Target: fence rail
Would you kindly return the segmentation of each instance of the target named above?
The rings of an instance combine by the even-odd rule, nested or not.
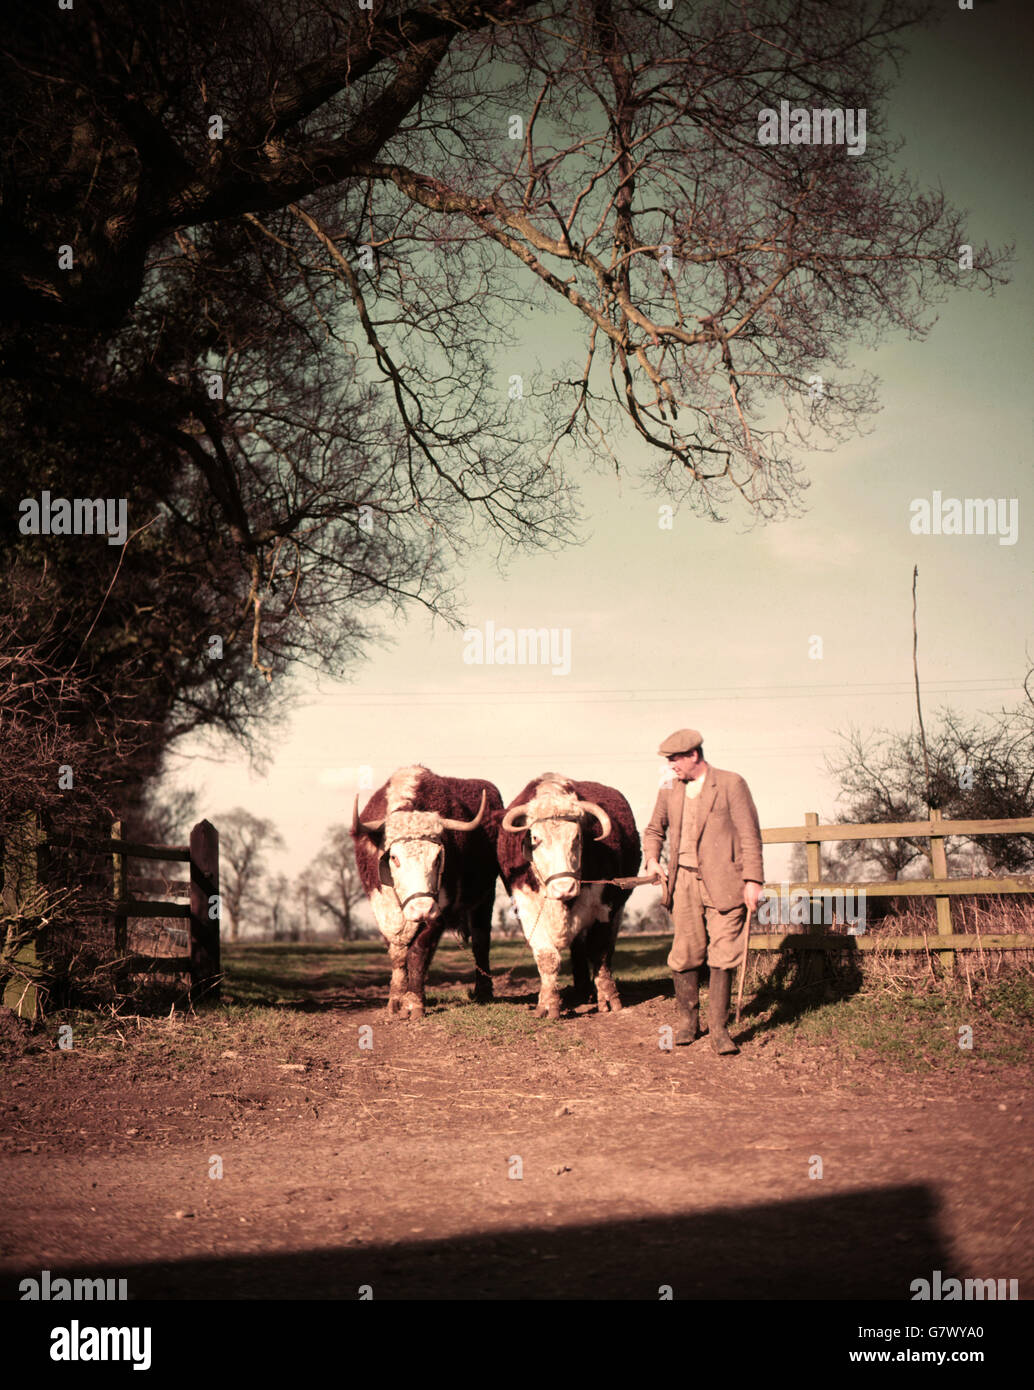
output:
[[[953,970],[956,950],[1001,950],[1034,949],[1034,935],[1010,934],[956,933],[951,918],[951,897],[1034,894],[1034,875],[1012,875],[1008,877],[948,878],[945,839],[956,836],[1034,834],[1034,818],[944,821],[940,811],[932,810],[929,821],[856,824],[820,824],[817,812],[805,813],[805,825],[762,829],[762,843],[805,843],[808,878],[806,882],[763,885],[767,894],[785,887],[788,893],[865,893],[867,897],[935,897],[937,928],[934,945],[946,970]],[[893,838],[928,838],[931,876],[925,879],[864,882],[825,882],[821,880],[820,846],[824,842]],[[911,951],[931,949],[927,937],[898,937],[830,934],[812,930],[800,934],[783,932],[751,932],[750,947],[755,950],[824,950],[842,949]]]
[[[1019,818],[1013,819],[948,821],[935,817],[928,821],[890,823],[818,824],[818,813],[808,813],[816,818],[802,826],[769,828],[762,831],[763,843],[815,842],[891,838],[918,838],[1029,833],[1034,834],[1034,818]]]
[[[122,840],[120,821],[112,823],[110,839],[97,839],[41,829],[31,814],[20,836],[0,843],[0,866],[3,870],[3,897],[9,911],[15,913],[50,876],[50,850],[67,850],[111,856],[112,897],[95,908],[92,914],[113,919],[117,978],[144,971],[189,974],[192,990],[200,990],[213,999],[220,997],[220,936],[219,839],[217,830],[205,819],[193,827],[188,846],[158,846]],[[189,892],[189,902],[135,899],[128,894],[128,861],[135,859],[188,863],[190,872],[189,884],[170,886],[168,890]],[[127,921],[137,918],[173,918],[189,920],[188,952],[176,956],[158,957],[129,952]],[[24,945],[15,956],[23,979],[12,978],[5,990],[3,1002],[24,1016],[34,1017],[39,1011],[38,989],[33,980],[41,966],[35,940]]]

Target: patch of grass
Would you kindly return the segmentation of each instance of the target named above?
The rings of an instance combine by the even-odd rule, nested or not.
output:
[[[618,980],[641,981],[656,979],[671,980],[671,974],[666,963],[671,946],[671,937],[644,936],[625,938],[619,936],[615,949],[613,964],[613,973]]]
[[[381,942],[360,941],[343,943],[329,947],[321,944],[259,943],[224,947],[223,964],[226,976],[224,991],[229,1000],[238,1004],[300,1003],[309,998],[312,985],[318,980],[320,986],[344,989],[372,983],[387,973],[389,965]]]
[[[938,1068],[959,1069],[976,1059],[1015,1065],[1029,1059],[1034,1032],[1029,1019],[1025,1028],[994,1010],[956,994],[931,993],[905,998],[865,990],[852,996],[824,1003],[779,1028],[793,1043],[808,1046],[831,1046],[852,1059],[878,1058],[912,1072]]]
[[[1034,977],[1026,974],[1015,973],[1001,976],[978,987],[977,998],[982,1008],[986,1009],[1002,1021],[1028,1027],[1034,1025]]]
[[[562,1020],[535,1019],[531,1011],[503,1004],[471,1005],[465,1007],[453,1008],[433,1019],[434,1026],[448,1037],[461,1041],[479,1042],[492,1046],[504,1046],[514,1041],[529,1039],[536,1041],[540,1046],[554,1052],[564,1052],[583,1045],[583,1040],[570,1037]]]

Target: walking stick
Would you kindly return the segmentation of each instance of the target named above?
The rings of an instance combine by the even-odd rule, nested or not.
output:
[[[740,972],[735,1019],[735,1024],[739,1025],[747,958],[749,946],[750,924],[752,914],[748,907],[745,924],[745,936],[742,957],[740,963]]]

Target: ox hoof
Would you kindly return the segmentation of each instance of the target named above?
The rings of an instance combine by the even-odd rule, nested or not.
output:
[[[402,1012],[402,1002],[400,998],[389,998],[386,1010],[386,1015],[390,1020],[399,1017]]]
[[[486,987],[477,987],[471,992],[470,997],[473,1002],[479,1004],[489,1004],[494,1002],[494,993],[491,986]]]
[[[540,1005],[534,1011],[536,1018],[545,1018],[557,1020],[560,1018],[560,1009],[559,1004]]]

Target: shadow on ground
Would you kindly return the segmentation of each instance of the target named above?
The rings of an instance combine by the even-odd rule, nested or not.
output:
[[[838,959],[818,950],[804,951],[791,950],[780,955],[774,967],[762,981],[743,1010],[741,1026],[733,1031],[738,1042],[749,1042],[759,1034],[775,1030],[782,1025],[795,1022],[825,1004],[850,998],[862,988],[863,980],[857,947],[848,937]]]
[[[370,1286],[374,1299],[658,1299],[667,1285],[676,1299],[909,1300],[911,1281],[950,1266],[950,1254],[938,1235],[935,1197],[925,1185],[910,1185],[732,1209],[544,1229],[508,1230],[435,1241],[393,1243],[128,1265],[92,1270],[52,1270],[52,1277],[126,1277],[132,1299],[358,1299],[360,1286]],[[13,1277],[4,1296],[13,1298],[19,1276]]]

